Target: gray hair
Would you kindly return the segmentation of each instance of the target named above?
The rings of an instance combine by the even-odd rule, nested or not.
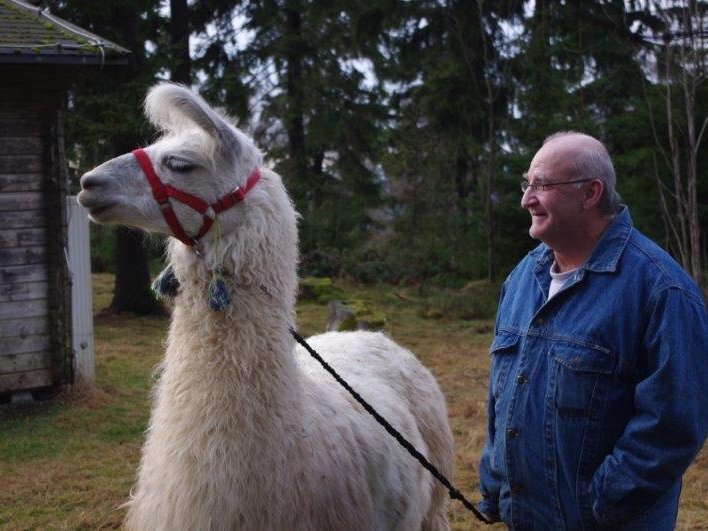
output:
[[[596,147],[583,148],[571,163],[571,179],[599,179],[603,184],[603,190],[598,207],[601,213],[606,216],[614,215],[619,210],[621,199],[616,189],[616,173],[611,158],[607,149],[600,141],[589,135],[574,131],[560,131],[549,136],[544,140],[543,145],[560,137],[579,135],[591,138],[596,141]]]

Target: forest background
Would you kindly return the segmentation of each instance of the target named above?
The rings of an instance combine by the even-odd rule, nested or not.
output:
[[[67,151],[76,177],[100,162],[150,142],[156,134],[142,119],[142,102],[147,88],[162,78],[190,84],[211,103],[222,106],[254,139],[283,178],[300,214],[301,275],[347,277],[356,281],[455,286],[481,279],[496,285],[535,243],[527,236],[528,216],[520,207],[520,178],[545,136],[559,130],[579,130],[600,138],[608,147],[617,168],[619,193],[630,208],[636,226],[671,252],[698,282],[706,269],[708,209],[708,150],[704,149],[708,114],[708,7],[703,1],[613,0],[571,2],[558,0],[248,0],[54,0],[41,3],[56,14],[132,50],[132,67],[118,71],[94,72],[76,80],[67,108]],[[93,268],[117,273],[113,309],[148,313],[155,309],[149,293],[149,258],[160,256],[161,248],[132,230],[92,227]]]

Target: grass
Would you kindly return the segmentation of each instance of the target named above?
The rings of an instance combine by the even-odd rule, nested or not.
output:
[[[152,369],[161,356],[167,325],[166,318],[135,318],[105,315],[99,311],[110,303],[112,279],[109,275],[94,275],[96,387],[81,386],[51,401],[27,407],[0,409],[0,529],[14,530],[37,529],[108,529],[120,527],[124,512],[120,505],[126,500],[134,479],[148,416]],[[400,343],[414,351],[436,376],[447,398],[451,424],[456,442],[455,484],[469,499],[476,500],[477,463],[484,437],[490,320],[468,318],[480,314],[479,301],[465,309],[463,297],[454,298],[454,305],[438,294],[422,300],[417,294],[394,288],[344,286],[349,295],[366,301],[376,310],[386,314],[389,334]],[[708,488],[708,456],[704,450],[686,474],[678,521],[678,529],[708,529],[708,504],[704,495]],[[298,305],[298,328],[304,336],[323,331],[327,318],[327,305],[304,301]],[[457,501],[451,504],[451,526],[456,530],[484,528]]]

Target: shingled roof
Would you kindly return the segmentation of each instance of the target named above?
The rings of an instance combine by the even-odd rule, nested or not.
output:
[[[0,63],[31,64],[41,63],[48,64],[72,64],[107,65],[128,64],[129,51],[99,36],[85,30],[53,15],[46,9],[41,9],[21,0],[0,0]]]

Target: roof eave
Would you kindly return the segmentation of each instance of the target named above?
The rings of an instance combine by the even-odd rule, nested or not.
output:
[[[130,55],[104,54],[106,55],[92,54],[61,53],[41,52],[43,53],[21,51],[14,49],[4,49],[0,46],[0,64],[42,64],[65,65],[104,65],[117,66],[122,65],[127,67],[130,63]]]

